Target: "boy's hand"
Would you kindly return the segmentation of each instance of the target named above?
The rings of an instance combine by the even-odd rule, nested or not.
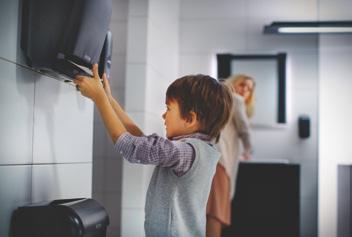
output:
[[[93,78],[77,75],[73,81],[79,88],[79,91],[80,89],[82,95],[91,99],[95,102],[99,98],[105,95],[105,92],[98,73],[98,65],[94,64],[92,68]]]
[[[112,99],[112,95],[110,85],[108,80],[106,76],[106,73],[104,73],[102,77],[103,81],[103,87],[105,92],[109,99]]]

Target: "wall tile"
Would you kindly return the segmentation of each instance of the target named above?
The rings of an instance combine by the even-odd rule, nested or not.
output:
[[[127,36],[127,22],[126,20],[124,21],[115,21],[111,22],[110,27],[111,33],[112,31],[113,43],[113,54],[121,55],[125,55],[126,54]]]
[[[128,12],[129,2],[128,0],[113,0],[112,3],[112,16],[111,21],[122,21],[126,19],[127,17]]]
[[[352,20],[352,17],[350,9],[352,8],[352,2],[348,0],[333,0],[335,1],[327,0],[319,0],[319,20],[323,21],[324,20],[328,21],[335,20]]]
[[[169,0],[154,0],[149,2],[149,18],[148,16],[149,25],[148,27],[152,26],[158,28],[158,29],[163,37],[159,38],[171,38],[177,42],[178,38],[179,11],[180,5],[179,1]],[[169,47],[170,50],[175,47]],[[148,30],[150,33],[149,29]],[[173,45],[175,44],[170,44]]]
[[[122,188],[121,187],[123,180],[122,181],[122,176],[123,168],[122,170],[123,163],[123,159],[119,153],[113,150],[111,151],[114,152],[110,155],[108,159],[106,159],[104,171],[105,173],[105,179],[104,190],[109,193],[112,192],[121,192]]]
[[[42,163],[83,162],[92,161],[93,125],[93,103],[88,99],[84,97],[72,86],[56,80],[43,76],[36,82],[35,99],[34,136],[34,141],[33,150],[34,156],[33,163]]]
[[[165,102],[166,96],[166,92],[168,87],[176,78],[165,77],[161,74],[149,67],[148,70],[146,82],[146,91],[145,110],[150,113],[152,113],[159,117],[161,117],[162,113],[165,112],[166,105]]]
[[[0,10],[0,27],[1,31],[0,38],[0,57],[2,57],[15,62],[17,61],[17,52],[19,49],[19,40],[18,36],[19,28],[19,10],[20,12],[19,5],[19,0],[2,0]]]
[[[352,71],[350,64],[352,58],[351,35],[339,34],[333,35],[322,35],[318,38],[320,43],[319,66],[320,81],[319,88],[319,171],[319,236],[324,237],[337,237],[337,230],[337,166],[342,163],[347,165],[352,163],[350,147],[350,135],[349,131],[352,131],[351,118],[352,120],[352,110],[350,105],[352,82],[350,79]],[[350,5],[343,1],[336,1],[340,6],[348,8]],[[329,10],[329,5],[324,1],[321,6]],[[338,18],[339,13],[335,12]]]
[[[130,63],[144,63],[146,62],[147,30],[147,19],[143,17],[133,17],[128,20],[128,26],[127,24],[128,29],[127,36],[127,62]]]
[[[105,175],[105,158],[104,160],[99,157],[100,158],[94,158],[93,162],[92,179],[92,189],[93,195],[95,195],[99,193],[102,193],[102,195],[105,191],[105,184],[106,180]]]
[[[127,64],[126,75],[126,80],[125,103],[125,110],[128,111],[143,111],[145,106],[145,90],[146,84],[145,80],[146,74],[146,65],[144,64]]]
[[[108,227],[107,232],[107,237],[110,237],[121,236],[121,228],[119,227]]]
[[[94,130],[94,140],[93,138],[94,148],[93,155],[95,160],[104,160],[108,158],[112,152],[114,144],[109,135],[103,123],[102,123],[97,124],[96,122]]]
[[[300,181],[301,187],[300,191],[301,191],[300,195],[302,200],[306,199],[315,200],[318,198],[318,165],[316,161],[315,164],[311,164],[303,162],[302,161],[300,170],[301,174],[301,178]]]
[[[298,90],[295,90],[293,95],[291,96],[295,99],[292,99],[292,116],[291,120],[293,123],[297,123],[298,116],[306,114],[306,115],[310,116],[312,129],[316,130],[318,123],[318,98],[318,93],[317,89],[313,90],[314,89],[302,89]],[[313,136],[317,135],[311,131]],[[309,100],[306,99],[309,98]]]
[[[130,162],[123,160],[123,168],[122,191],[123,189],[122,196],[122,208],[139,208],[143,209],[145,205],[146,191],[145,186],[143,182],[144,178],[144,165],[134,164],[128,163]]]
[[[110,220],[110,224],[109,228],[116,228],[116,227],[120,228],[121,224],[121,192],[112,192],[114,193],[109,193],[105,194],[105,199],[104,206],[109,214]]]
[[[34,72],[24,69],[6,61],[0,59],[0,69],[1,73],[0,78],[1,83],[0,92],[1,109],[0,112],[0,128],[1,132],[0,141],[0,164],[27,164],[32,162],[32,142],[34,99],[34,82],[37,76]]]
[[[148,79],[158,80],[162,81],[163,78],[159,77],[171,77],[176,74],[177,70],[178,60],[178,55],[177,57],[178,52],[177,43],[178,35],[170,33],[166,33],[164,34],[156,28],[150,25],[148,36],[148,48],[147,52],[148,58],[147,57],[148,62],[148,66],[159,74],[157,77],[151,77],[148,75]],[[175,45],[175,46],[170,49],[170,45]]]
[[[235,19],[219,19],[189,20],[181,20],[180,25],[180,46],[180,53],[194,53],[217,52],[232,51],[234,52],[243,50],[245,48],[246,40],[243,36],[245,32],[244,18],[237,18]]]
[[[144,210],[141,208],[123,208],[122,211],[123,217],[121,224],[121,236],[125,237],[134,236],[145,236],[144,229]]]
[[[267,0],[264,5],[263,2],[259,0],[249,0],[247,4],[248,4],[247,15],[250,19],[254,19],[255,20],[259,18],[262,20],[270,18],[274,21],[280,21],[303,20],[301,21],[308,20],[316,20],[318,15],[317,6],[317,0],[301,0],[291,1],[285,0],[287,1]],[[262,23],[270,23],[264,21]],[[302,9],[306,9],[303,12]]]
[[[59,199],[79,198],[83,197],[88,198],[92,196],[92,164],[88,163],[84,164],[82,163],[80,164],[67,164],[45,165],[33,165],[32,190],[32,202],[38,202]]]
[[[242,18],[245,14],[245,0],[235,0],[237,1],[229,0],[220,0],[216,1],[208,0],[188,0],[186,1],[181,1],[181,7],[182,11],[180,13],[180,17],[183,21],[183,19],[197,19],[232,18],[240,16]]]
[[[317,227],[318,226],[317,221],[317,216],[318,212],[317,208],[317,204],[316,200],[307,199],[303,199],[302,201],[301,199],[301,209],[300,207],[301,217],[300,223],[301,229],[300,236],[303,237],[309,237],[318,236],[318,232]]]
[[[10,223],[11,219],[12,213],[17,207],[25,205],[31,202],[31,166],[25,165],[23,166],[0,166],[0,214],[1,218],[0,225],[0,236],[4,237],[9,236]]]
[[[287,90],[293,91],[302,89],[305,90],[313,90],[317,94],[318,86],[318,80],[316,79],[318,76],[318,50],[315,46],[316,52],[311,51],[307,52],[303,52],[291,51],[287,52]],[[307,67],[308,63],[311,67]]]
[[[147,17],[148,15],[148,9],[149,1],[141,0],[130,0],[129,3],[129,10],[128,12],[130,17]]]
[[[287,128],[281,128],[283,129],[277,128],[279,129],[254,129],[252,132],[253,151],[253,158],[258,159],[284,159],[291,160],[293,157],[289,151],[287,150],[290,138],[288,137],[290,133]],[[275,149],[268,147],[272,147],[272,144],[280,144],[280,146],[275,146]],[[267,138],[270,137],[270,139]]]
[[[119,98],[120,94],[115,94],[115,90],[117,90],[125,87],[126,73],[126,56],[124,55],[113,54],[112,61],[111,74],[109,80],[112,91],[114,96],[118,98]]]

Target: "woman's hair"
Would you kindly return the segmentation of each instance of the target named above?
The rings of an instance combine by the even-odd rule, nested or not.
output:
[[[199,74],[197,75],[188,75],[175,80],[168,88],[166,94],[166,102],[174,100],[177,102],[180,108],[181,117],[184,119],[191,119],[191,115],[190,112],[194,112],[200,125],[200,132],[208,135],[212,138],[218,139],[221,130],[225,125],[229,119],[232,106],[232,98],[230,90],[215,79],[206,75]]]
[[[254,115],[255,99],[255,92],[254,94],[255,88],[255,82],[253,78],[247,75],[243,74],[238,74],[233,76],[232,76],[227,79],[226,78],[225,84],[227,84],[233,92],[235,92],[235,88],[241,83],[246,80],[249,80],[253,82],[253,87],[251,91],[250,90],[250,95],[248,99],[246,101],[245,99],[246,111],[248,118],[250,118]]]

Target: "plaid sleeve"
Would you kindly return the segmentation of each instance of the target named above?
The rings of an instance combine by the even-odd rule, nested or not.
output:
[[[134,136],[126,132],[119,137],[115,144],[115,150],[121,154],[125,159],[132,163],[150,164],[157,165],[164,167],[168,167],[172,168],[177,176],[181,176],[187,172],[191,167],[195,156],[193,148],[190,144],[180,141],[172,141],[154,134],[147,136]]]

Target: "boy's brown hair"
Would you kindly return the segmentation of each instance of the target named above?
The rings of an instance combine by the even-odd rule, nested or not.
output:
[[[206,75],[199,74],[197,75],[188,75],[175,80],[168,88],[166,94],[166,102],[173,100],[177,101],[180,108],[181,117],[184,119],[190,119],[190,112],[192,111],[197,115],[197,119],[200,125],[200,132],[208,135],[212,138],[218,139],[221,130],[225,125],[229,118],[232,105],[232,98],[231,93],[228,88],[220,83],[215,79]]]

